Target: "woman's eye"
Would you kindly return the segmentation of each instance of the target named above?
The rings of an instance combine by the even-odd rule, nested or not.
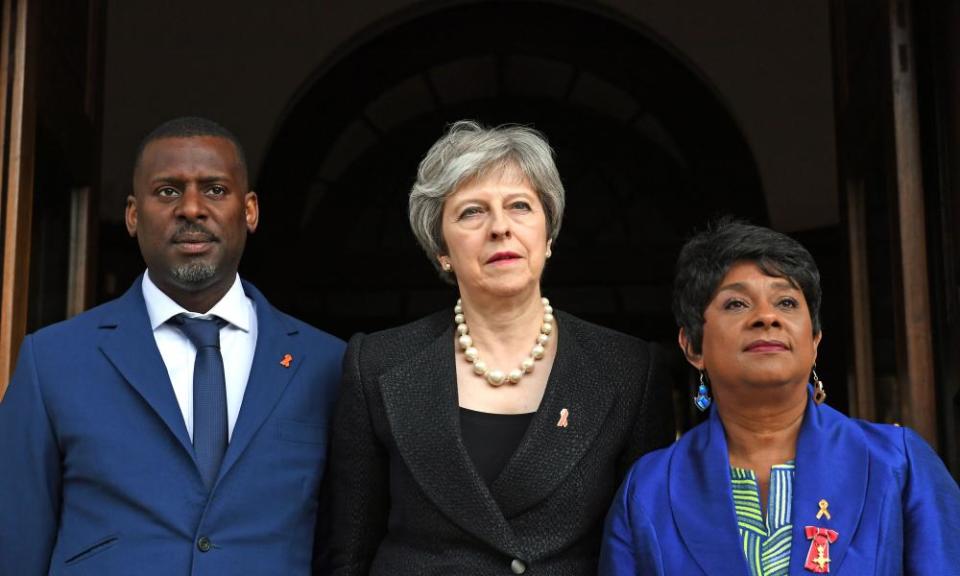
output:
[[[459,214],[459,219],[469,218],[467,217],[475,216],[482,213],[482,209],[477,206],[471,206],[466,208]]]
[[[741,300],[729,300],[724,304],[723,309],[726,310],[736,310],[746,308],[746,303]]]
[[[174,188],[170,187],[164,187],[157,190],[157,195],[161,197],[167,198],[174,197],[179,195],[179,191]]]
[[[516,210],[528,211],[532,210],[531,204],[526,201],[516,201],[510,207]]]
[[[799,307],[799,302],[794,298],[784,298],[779,301],[779,304],[781,307],[793,309]]]

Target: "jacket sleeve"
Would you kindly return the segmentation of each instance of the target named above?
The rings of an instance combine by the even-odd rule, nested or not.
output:
[[[335,576],[361,575],[366,576],[386,530],[389,501],[388,491],[389,454],[376,435],[361,371],[363,336],[358,334],[351,339],[344,357],[343,381],[333,423],[329,482],[331,505],[330,569]]]
[[[46,574],[57,533],[61,494],[61,458],[59,449],[44,401],[34,358],[33,337],[28,335],[22,346],[16,370],[0,406],[0,510],[0,576],[17,576],[29,574]]]
[[[647,344],[648,356],[647,371],[644,380],[639,383],[638,392],[641,396],[640,406],[628,442],[620,456],[618,464],[618,477],[622,478],[638,458],[644,454],[671,444],[676,439],[676,432],[672,401],[672,384],[666,358],[663,350],[657,344]]]
[[[634,489],[629,474],[616,495],[607,516],[601,550],[598,574],[602,576],[617,576],[664,575],[664,569],[656,532],[640,504],[634,500],[632,496]]]
[[[960,575],[960,490],[937,455],[923,439],[912,430],[904,429],[904,439],[908,473],[903,495],[904,525],[904,575],[913,576],[928,574]]]

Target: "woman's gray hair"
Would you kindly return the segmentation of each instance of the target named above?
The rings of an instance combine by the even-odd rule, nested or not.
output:
[[[545,211],[547,237],[554,242],[559,233],[565,202],[565,192],[555,164],[553,151],[543,134],[529,127],[514,125],[505,125],[494,128],[486,128],[476,122],[464,120],[452,124],[445,135],[432,146],[419,165],[417,179],[411,190],[409,200],[409,218],[413,233],[433,264],[440,269],[436,256],[447,253],[442,234],[442,215],[444,202],[460,185],[468,181],[502,169],[511,164],[517,166],[538,195]]]

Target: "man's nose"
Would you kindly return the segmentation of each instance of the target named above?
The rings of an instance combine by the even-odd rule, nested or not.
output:
[[[205,198],[202,190],[198,186],[190,184],[186,187],[178,204],[178,216],[191,220],[198,219],[206,217],[207,213]]]

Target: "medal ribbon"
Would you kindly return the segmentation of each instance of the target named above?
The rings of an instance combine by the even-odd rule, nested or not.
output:
[[[815,573],[830,573],[830,568],[829,545],[837,540],[838,534],[836,531],[824,528],[813,526],[805,526],[805,534],[807,538],[812,540],[804,568]]]

